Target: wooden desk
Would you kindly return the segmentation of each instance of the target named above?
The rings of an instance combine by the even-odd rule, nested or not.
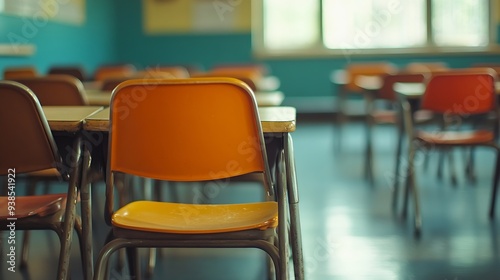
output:
[[[279,91],[258,91],[254,92],[255,96],[258,106],[280,106],[284,100],[284,96],[283,92]],[[112,92],[107,91],[95,90],[88,89],[86,92],[89,105],[109,106],[110,101]]]
[[[259,107],[259,112],[262,128],[264,133],[287,133],[295,131],[296,127],[296,110],[292,107]],[[88,131],[100,131],[107,132],[109,129],[109,122],[110,108],[108,107],[97,113],[87,117],[84,123],[83,128]]]
[[[52,131],[57,131],[76,132],[80,130],[85,119],[90,116],[102,110],[104,108],[101,106],[43,106],[42,108],[46,118]]]
[[[43,106],[42,109],[52,131],[62,157],[64,159],[63,166],[58,166],[59,169],[65,169],[72,170],[72,175],[76,180],[75,191],[70,191],[67,198],[67,203],[65,213],[65,218],[68,222],[65,225],[65,232],[72,232],[75,222],[73,218],[76,214],[77,189],[80,194],[81,202],[81,210],[83,226],[82,242],[85,251],[84,256],[84,270],[88,280],[90,280],[93,270],[91,223],[90,215],[91,211],[90,194],[89,189],[86,183],[82,178],[81,174],[85,166],[80,163],[81,156],[82,137],[81,133],[85,119],[102,110],[102,106]],[[70,255],[71,247],[72,234],[65,237],[62,249],[64,257]],[[62,260],[60,260],[64,266],[63,270],[68,271],[69,264],[69,256]]]

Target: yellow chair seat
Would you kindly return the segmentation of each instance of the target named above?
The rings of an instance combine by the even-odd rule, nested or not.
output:
[[[112,219],[113,226],[124,228],[144,231],[181,234],[198,234],[232,232],[253,229],[257,229],[264,230],[270,228],[277,227],[278,223],[278,206],[276,202],[264,202],[241,204],[215,204],[210,205],[190,204],[173,203],[149,201],[135,201],[123,207],[113,214]]]

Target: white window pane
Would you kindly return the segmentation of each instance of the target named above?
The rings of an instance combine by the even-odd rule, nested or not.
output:
[[[356,49],[389,48],[417,47],[425,45],[426,41],[426,23],[425,0],[400,1],[396,0],[323,0],[323,39],[326,46],[331,49]]]
[[[316,0],[264,0],[264,43],[266,48],[271,49],[299,49],[312,46],[319,40],[319,2]]]
[[[488,44],[489,40],[488,32],[489,18],[489,9],[487,0],[434,0],[432,3],[432,14],[433,34],[435,43],[440,46],[484,46]]]

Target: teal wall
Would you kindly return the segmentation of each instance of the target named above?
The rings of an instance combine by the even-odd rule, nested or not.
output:
[[[133,63],[139,67],[161,64],[198,64],[207,69],[218,63],[241,63],[258,61],[252,54],[250,34],[221,35],[179,35],[149,36],[144,34],[141,27],[142,23],[141,2],[140,0],[123,1],[117,8],[118,12],[118,53],[120,59]],[[332,87],[328,80],[332,70],[343,68],[349,61],[344,57],[338,58],[296,59],[281,59],[263,60],[281,81],[281,88],[287,97],[332,96]],[[462,56],[408,56],[360,57],[354,58],[350,61],[373,61],[388,60],[399,66],[415,61],[444,61],[451,67],[467,67],[475,63],[490,62],[500,62],[500,55],[475,55],[466,57]]]
[[[36,52],[33,56],[23,57],[10,57],[0,56],[0,74],[6,66],[35,65],[40,73],[45,73],[51,65],[62,64],[82,65],[91,74],[99,64],[115,62],[118,56],[115,52],[116,48],[116,32],[115,1],[87,0],[86,9],[86,21],[84,25],[78,26],[51,21],[47,23],[33,21],[33,17],[22,17],[0,14],[0,43],[10,43],[8,35],[11,31],[20,36],[27,42],[36,45]]]
[[[143,33],[141,0],[118,1],[114,0],[87,0],[87,20],[85,26],[74,26],[53,22],[41,27],[29,41],[38,47],[35,56],[16,58],[0,57],[0,72],[8,65],[35,65],[43,74],[51,64],[82,64],[90,74],[96,66],[105,63],[124,62],[133,63],[139,68],[151,65],[168,64],[197,64],[207,69],[218,63],[241,63],[259,61],[253,56],[251,48],[251,37],[249,33],[225,35],[166,35],[148,36]],[[280,78],[282,91],[289,97],[332,96],[332,88],[329,82],[329,76],[333,69],[342,69],[349,61],[343,57],[335,58],[295,59],[274,59],[261,61],[269,65],[273,74]],[[389,60],[399,66],[414,61],[443,61],[452,67],[466,67],[475,63],[494,62],[500,63],[500,55],[446,56],[408,56],[360,57],[355,58],[351,61],[372,61]],[[0,43],[8,42],[7,36],[8,32],[16,32],[20,34],[27,18],[0,15]]]

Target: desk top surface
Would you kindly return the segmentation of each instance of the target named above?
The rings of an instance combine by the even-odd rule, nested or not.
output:
[[[262,127],[263,133],[286,133],[295,131],[296,127],[296,109],[291,107],[278,106],[280,107],[259,107],[258,109]],[[84,125],[84,129],[91,131],[109,131],[109,117],[110,109],[106,108],[101,111],[87,118]]]
[[[54,131],[64,131],[73,132],[77,131],[81,128],[83,123],[86,118],[102,110],[104,108],[101,106],[42,106],[42,109],[49,124],[50,128]]]

